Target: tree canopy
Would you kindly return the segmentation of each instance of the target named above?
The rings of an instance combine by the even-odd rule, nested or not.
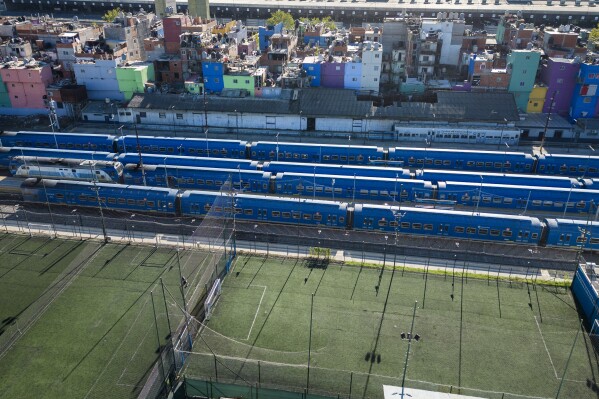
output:
[[[112,23],[118,16],[121,10],[120,8],[115,8],[113,9],[108,11],[104,14],[102,18],[105,22]]]
[[[291,14],[280,10],[278,10],[271,14],[271,17],[267,21],[267,25],[275,25],[283,21],[285,29],[292,30],[295,28],[295,22]]]
[[[589,37],[589,41],[594,43],[598,43],[599,41],[599,23],[596,27],[590,31]]]
[[[335,22],[332,20],[330,16],[327,16],[323,18],[300,18],[300,21],[314,25],[323,24],[325,28],[327,28],[330,30],[335,30],[336,28]]]

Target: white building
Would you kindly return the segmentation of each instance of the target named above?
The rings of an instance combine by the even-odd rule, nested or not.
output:
[[[376,42],[364,42],[362,45],[362,68],[361,72],[362,74],[360,86],[360,90],[369,90],[378,92],[380,83],[383,48],[381,43]]]
[[[89,100],[104,100],[108,98],[112,100],[124,100],[124,94],[120,91],[116,73],[116,67],[122,63],[120,58],[109,60],[79,58],[73,66],[75,77],[78,84],[86,86]]]

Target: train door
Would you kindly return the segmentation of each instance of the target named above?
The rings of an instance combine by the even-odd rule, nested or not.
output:
[[[446,236],[449,235],[450,225],[445,223],[440,223],[438,226],[437,236],[438,235]]]

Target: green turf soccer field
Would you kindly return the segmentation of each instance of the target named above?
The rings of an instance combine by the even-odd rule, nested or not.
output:
[[[165,310],[168,306],[170,316],[180,316],[182,300],[176,250],[170,249],[63,240],[12,235],[1,235],[0,240],[0,356],[0,398],[136,398],[150,370],[158,358],[157,348],[168,340],[169,328]],[[208,256],[199,251],[180,251],[180,264],[191,286],[202,271]],[[160,279],[165,283],[164,296]]]
[[[273,387],[327,394],[336,397],[382,398],[383,384],[401,386],[408,343],[400,334],[410,332],[414,303],[418,300],[414,328],[421,340],[412,342],[405,384],[414,388],[492,398],[511,398],[530,397],[555,398],[565,369],[566,374],[559,398],[597,398],[593,382],[598,377],[597,361],[587,335],[579,334],[568,368],[566,363],[579,328],[578,314],[569,289],[487,279],[462,278],[459,270],[454,277],[402,271],[399,265],[393,277],[389,262],[383,273],[378,269],[330,263],[326,268],[310,268],[305,260],[247,256],[237,258],[231,273],[225,279],[222,293],[213,315],[198,339],[185,371],[187,377],[232,382],[244,386],[255,385],[259,379],[261,387]],[[314,296],[309,386],[307,372],[312,292]]]

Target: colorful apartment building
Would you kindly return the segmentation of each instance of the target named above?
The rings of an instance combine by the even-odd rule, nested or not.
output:
[[[597,109],[599,105],[599,92],[597,88],[599,84],[599,65],[595,64],[583,63],[580,67],[573,93],[570,112],[570,116],[572,119],[583,118],[594,118],[597,114]]]
[[[121,58],[117,58],[112,60],[98,59],[78,59],[77,63],[73,65],[76,80],[78,84],[86,86],[88,93],[88,98],[92,100],[104,100],[107,98],[113,100],[124,100],[124,95],[120,89],[116,74],[116,69],[122,62]]]
[[[510,80],[508,89],[514,96],[518,108],[524,113],[528,106],[529,97],[535,83],[537,71],[539,66],[540,56],[540,52],[535,50],[512,50],[507,57],[507,68],[510,75]]]
[[[565,117],[569,114],[575,87],[581,63],[577,60],[561,58],[549,58],[547,61],[542,63],[540,69],[540,80],[547,89],[543,108],[542,112],[548,113],[551,106],[551,112]]]
[[[155,80],[154,71],[154,65],[151,63],[132,63],[130,64],[120,65],[116,70],[116,76],[118,83],[119,89],[123,94],[126,101],[130,100],[134,93],[145,93],[146,84]]]
[[[19,108],[24,110],[31,109],[42,109],[46,107],[45,99],[47,86],[52,83],[53,79],[51,65],[34,61],[26,63],[22,61],[4,63],[0,70],[0,74],[2,81],[6,86],[12,108]]]

